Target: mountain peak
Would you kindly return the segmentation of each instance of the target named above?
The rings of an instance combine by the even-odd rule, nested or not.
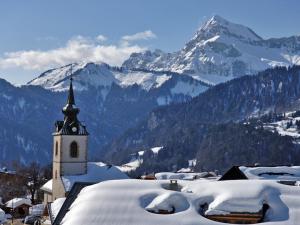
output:
[[[242,25],[233,23],[229,21],[218,15],[215,15],[212,17],[203,24],[198,30],[195,37],[193,38],[197,39],[199,38],[203,40],[204,39],[208,39],[218,35],[226,35],[227,37],[236,38],[246,41],[259,41],[263,39],[254,32],[254,31],[247,27]]]
[[[208,25],[213,24],[217,24],[215,23],[220,24],[226,24],[231,23],[222,17],[218,15],[215,15],[213,16],[208,20],[207,20],[206,24]]]

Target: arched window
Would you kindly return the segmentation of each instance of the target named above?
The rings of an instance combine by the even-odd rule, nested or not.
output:
[[[58,142],[56,140],[55,147],[55,156],[59,155],[58,154]]]
[[[76,142],[74,141],[73,141],[70,146],[70,156],[73,158],[77,158],[78,156],[78,146]]]

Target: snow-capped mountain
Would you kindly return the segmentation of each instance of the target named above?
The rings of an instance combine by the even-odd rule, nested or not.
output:
[[[112,67],[104,63],[94,63],[91,62],[87,63],[74,63],[58,68],[49,70],[43,73],[39,76],[28,83],[28,85],[36,85],[54,91],[67,91],[69,84],[69,79],[71,75],[75,81],[74,85],[75,89],[79,91],[88,90],[90,86],[97,88],[99,87],[108,88],[114,83],[125,88],[133,85],[137,85],[147,91],[154,89],[159,87],[174,76],[174,73],[162,72],[154,72],[143,70],[133,70],[122,68]],[[202,82],[195,81],[198,85],[193,85],[190,87],[186,86],[183,92],[191,92],[193,89],[196,93],[190,95],[194,97],[206,89],[209,85]]]
[[[271,67],[279,66],[300,65],[300,36],[294,36],[287,38],[278,38],[264,39],[249,28],[242,25],[232,23],[219,16],[214,16],[198,29],[194,37],[179,51],[172,53],[165,53],[160,50],[142,52],[132,54],[129,59],[124,62],[123,66],[127,68],[135,68],[152,70],[157,71],[171,71],[188,74],[201,80],[215,84],[237,77],[249,74],[253,74]]]
[[[26,85],[19,87],[14,86],[5,81],[0,79],[0,121],[2,125],[0,133],[0,141],[2,149],[0,156],[0,164],[14,160],[26,163],[36,160],[43,164],[49,163],[51,159],[51,151],[52,141],[51,134],[55,121],[64,117],[60,110],[66,103],[69,80],[72,68],[73,83],[75,90],[76,103],[81,110],[79,117],[86,125],[91,135],[89,141],[90,157],[99,156],[100,149],[110,141],[126,130],[140,122],[151,110],[161,105],[186,101],[208,89],[208,85],[189,76],[168,72],[137,71],[112,67],[103,63],[75,63],[73,64],[46,71],[37,78],[31,81]]]

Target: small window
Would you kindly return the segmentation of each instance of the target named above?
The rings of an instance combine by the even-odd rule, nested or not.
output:
[[[70,156],[73,158],[77,158],[78,156],[78,146],[76,142],[74,141],[73,141],[70,146]]]
[[[55,170],[55,179],[57,179],[57,170]]]
[[[56,140],[55,147],[55,156],[59,155],[58,154],[58,142]]]

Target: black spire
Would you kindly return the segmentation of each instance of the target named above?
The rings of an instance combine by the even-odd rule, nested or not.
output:
[[[71,73],[70,84],[68,97],[67,104],[71,105],[75,105],[75,101],[72,82],[73,80],[72,75]]]

